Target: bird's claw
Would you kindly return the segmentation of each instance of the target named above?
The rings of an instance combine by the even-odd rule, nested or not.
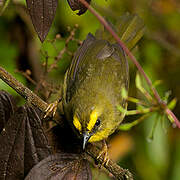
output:
[[[45,119],[47,116],[51,116],[51,114],[53,118],[54,117],[56,113],[59,101],[59,100],[54,101],[56,102],[50,103],[45,111],[46,112],[44,116]]]
[[[103,165],[107,166],[109,162],[110,158],[109,160],[108,149],[106,142],[104,140],[103,145],[103,147],[98,156],[97,159],[103,158],[103,162],[102,162],[100,167],[105,166]]]

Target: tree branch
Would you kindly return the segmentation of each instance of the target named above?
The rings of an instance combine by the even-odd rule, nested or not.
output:
[[[111,160],[110,159],[107,165],[105,163],[104,166],[105,168],[117,178],[115,179],[121,180],[125,180],[125,179],[129,180],[133,180],[133,177],[131,173],[128,169],[124,169]],[[88,143],[87,153],[97,162],[101,164],[103,164],[104,160],[104,155],[99,157],[97,160],[97,158],[99,155],[100,151],[96,146],[89,144]]]
[[[48,104],[45,102],[29,89],[26,87],[21,83],[17,80],[10,74],[4,69],[1,66],[0,69],[0,78],[5,82],[11,87],[19,94],[27,100],[27,102],[37,107],[43,112],[45,112],[46,108],[47,108]]]
[[[160,106],[168,116],[170,116],[174,121],[174,122],[179,129],[180,127],[180,123],[176,116],[173,113],[167,106],[165,102],[163,102],[158,93],[156,89],[154,88],[150,79],[146,74],[141,66],[134,56],[120,39],[118,35],[116,33],[102,16],[94,9],[84,0],[79,0],[85,7],[89,9],[89,10],[100,22],[109,32],[123,49],[127,55],[128,55],[131,60],[136,66],[139,71],[143,76],[145,79],[147,83],[151,89],[155,98],[159,104]]]
[[[43,112],[45,113],[46,108],[47,110],[48,105],[47,103],[43,101],[43,100],[17,80],[10,74],[4,69],[1,66],[0,68],[0,78],[16,91],[19,94],[27,100],[27,102],[33,105],[38,108]],[[121,180],[127,179],[128,180],[133,180],[132,174],[126,169],[124,169],[117,165],[117,164],[110,160],[108,164],[103,166],[118,179]],[[98,162],[102,164],[104,159],[104,155],[103,155],[99,158],[97,158],[100,152],[100,150],[94,146],[92,145],[91,144],[87,150],[87,153],[94,159]]]

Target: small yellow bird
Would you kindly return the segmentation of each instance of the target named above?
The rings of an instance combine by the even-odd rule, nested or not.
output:
[[[122,96],[121,90],[124,89],[128,92],[129,80],[128,63],[125,52],[123,50],[117,43],[113,42],[113,39],[107,31],[101,29],[96,32],[96,37],[89,33],[86,39],[76,52],[71,64],[65,75],[63,89],[63,95],[62,102],[65,115],[70,125],[78,136],[83,139],[83,150],[88,142],[93,142],[100,141],[107,138],[110,135],[116,130],[122,121],[125,115],[117,109],[117,106],[122,106],[125,110],[127,107],[127,102]],[[115,25],[116,31],[121,39],[129,49],[132,49],[142,36],[144,32],[144,22],[136,15],[127,14],[119,18],[119,19]]]

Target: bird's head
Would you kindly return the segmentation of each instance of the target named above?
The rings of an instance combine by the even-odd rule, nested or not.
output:
[[[112,107],[109,103],[102,102],[102,104],[97,105],[81,106],[81,108],[76,108],[73,115],[73,124],[75,128],[76,129],[83,140],[83,148],[84,150],[87,143],[88,142],[94,142],[102,140],[106,138],[111,134],[114,129],[114,125],[113,122],[115,117],[113,112]]]

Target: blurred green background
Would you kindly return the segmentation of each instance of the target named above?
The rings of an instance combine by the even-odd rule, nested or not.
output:
[[[76,23],[79,26],[75,33],[75,40],[69,42],[67,46],[68,51],[63,54],[61,59],[58,63],[58,68],[54,68],[48,75],[48,81],[54,88],[53,83],[57,86],[61,84],[64,73],[71,61],[72,56],[78,46],[76,39],[83,41],[89,32],[94,33],[100,25],[96,18],[92,14],[88,12],[81,16],[77,16],[70,8],[66,0],[59,0],[56,16],[47,38],[42,45],[34,31],[29,17],[25,8],[25,0],[12,0],[10,4],[4,13],[0,18],[0,66],[3,67],[20,81],[33,90],[37,90],[36,84],[17,71],[29,72],[29,76],[36,82],[41,81],[46,76],[42,76],[44,68],[43,64],[47,61],[48,65],[52,64],[55,58],[64,47],[66,39],[69,37],[68,25],[71,32]],[[92,4],[102,15],[111,20],[127,12],[139,14],[146,24],[146,33],[139,43],[138,51],[135,54],[145,71],[154,83],[157,79],[163,81],[157,88],[162,98],[170,89],[170,100],[174,97],[180,98],[180,0],[138,0],[134,1],[130,0],[92,0]],[[149,142],[147,139],[150,133],[154,122],[157,118],[156,114],[152,114],[152,116],[141,123],[128,132],[118,132],[118,138],[113,138],[113,145],[118,153],[116,157],[113,157],[122,167],[127,168],[132,172],[137,180],[180,180],[180,130],[172,127],[165,120],[165,128],[159,121],[156,129],[153,141]],[[137,69],[129,60],[131,81],[130,86],[130,95],[134,97],[138,97],[139,93],[136,89],[134,83],[134,79]],[[25,103],[13,90],[0,80],[0,88],[5,90],[16,96],[19,104]],[[110,179],[112,178],[98,170],[93,170],[93,179]],[[180,118],[180,103],[178,102],[173,112]],[[45,93],[42,96],[46,101],[50,95]],[[135,105],[130,104],[129,108],[136,109]],[[61,38],[59,40],[57,34],[60,34]],[[130,117],[131,121],[137,117]],[[113,147],[111,153],[113,155]],[[130,119],[126,118],[125,121]]]

